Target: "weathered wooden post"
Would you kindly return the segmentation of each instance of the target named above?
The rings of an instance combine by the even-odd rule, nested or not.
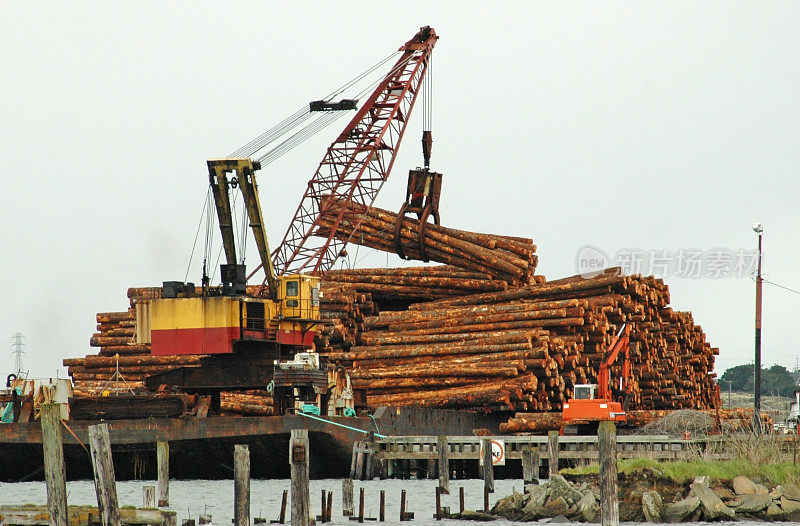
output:
[[[409,520],[406,510],[406,490],[401,490],[400,514],[400,522]]]
[[[333,496],[333,492],[329,491],[327,495],[327,499],[326,514],[325,512],[326,517],[325,521],[327,522],[331,522],[332,516]]]
[[[103,526],[120,526],[121,522],[118,505],[114,469],[112,457],[108,424],[96,424],[88,427],[88,431],[98,505]]]
[[[249,446],[246,444],[236,444],[234,447],[234,522],[235,526],[249,526],[250,520],[250,459]]]
[[[157,463],[157,477],[158,499],[158,507],[165,507],[169,506],[169,443],[164,441],[159,441],[156,443]]]
[[[361,487],[359,493],[359,503],[358,522],[363,524],[364,520],[364,489],[365,488]]]
[[[601,521],[602,526],[619,526],[619,506],[617,488],[617,448],[615,423],[609,421],[599,423],[598,435],[599,474]]]
[[[465,509],[465,495],[464,488],[462,485],[459,489],[459,513],[463,514],[463,513]]]
[[[531,484],[538,484],[539,468],[539,449],[537,445],[533,447],[527,447],[522,450],[523,480],[524,485]]]
[[[449,445],[446,436],[438,436],[437,444],[438,456],[438,468],[439,486],[444,494],[449,495]]]
[[[143,508],[156,508],[156,490],[155,486],[143,486]]]
[[[287,501],[288,491],[284,489],[282,496],[281,508],[280,509],[278,521],[279,524],[285,524],[285,518],[287,505]]]
[[[379,516],[379,521],[381,522],[385,522],[385,490],[381,490],[380,493]]]
[[[291,520],[292,526],[309,526],[310,510],[309,475],[309,448],[308,431],[304,429],[292,429],[291,434],[289,455],[291,467]]]
[[[348,517],[352,516],[354,511],[353,489],[353,479],[346,478],[342,480],[342,504],[343,516]]]
[[[488,493],[494,493],[494,469],[492,453],[492,441],[488,438],[482,439],[483,449],[482,455],[483,465],[483,469],[484,487]]]
[[[548,461],[549,465],[548,472],[549,475],[558,474],[559,470],[558,468],[559,456],[559,431],[548,431]]]
[[[441,500],[442,488],[438,486],[435,489],[435,520],[441,520]]]
[[[43,454],[47,496],[47,502],[51,525],[60,526],[67,526],[67,507],[66,478],[61,425],[60,404],[48,403],[41,406],[40,418],[42,431]]]
[[[327,510],[326,507],[327,500],[326,495],[326,490],[322,488],[321,493],[321,510],[319,518],[321,523],[325,523],[326,521]]]

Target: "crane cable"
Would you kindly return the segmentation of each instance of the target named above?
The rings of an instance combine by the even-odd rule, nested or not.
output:
[[[308,139],[344,115],[343,111],[336,111],[334,112],[326,112],[321,115],[313,122],[309,124],[276,146],[265,153],[258,161],[264,166],[269,164]],[[404,68],[411,56],[391,69],[389,74],[378,79],[365,87],[354,97],[357,101],[366,94],[372,91],[386,78],[395,74],[400,70]],[[340,90],[334,94],[334,96],[339,94],[344,90]],[[364,77],[363,73],[358,80]],[[350,86],[355,83],[351,82]]]
[[[276,125],[272,128],[263,133],[232,153],[229,157],[251,157],[257,152],[287,133],[291,131],[312,116],[308,105],[305,105]],[[400,52],[395,51],[342,85],[323,98],[326,102],[339,95],[360,81],[390,60]],[[340,110],[332,113],[343,113]]]
[[[305,105],[271,128],[250,141],[232,153],[229,157],[251,157],[257,152],[307,121],[311,115],[309,107]],[[312,122],[308,124],[273,148],[265,153],[259,160],[263,165],[269,164],[311,137],[344,115],[345,111],[333,111],[323,113]],[[209,187],[194,239],[184,281],[188,280],[188,276],[192,263],[201,226],[205,216],[205,236],[203,264],[205,276],[208,270],[207,265],[209,260],[213,255],[213,232],[215,224],[214,214],[210,213],[212,202],[211,190]],[[359,82],[402,52],[395,51],[368,68],[327,95],[322,99],[327,101],[339,95]],[[353,99],[358,100],[376,87],[385,79],[394,75],[406,65],[413,55],[409,55],[406,59],[395,65],[389,73],[374,81],[361,90]],[[246,225],[248,221],[244,220],[240,246],[246,248]],[[220,247],[211,279],[214,278],[223,247]],[[244,250],[240,251],[244,260]]]

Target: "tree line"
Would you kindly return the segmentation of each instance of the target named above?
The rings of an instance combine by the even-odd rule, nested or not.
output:
[[[762,368],[761,377],[761,392],[763,396],[775,396],[794,397],[794,393],[797,387],[790,373],[784,366],[774,365],[768,368]],[[728,390],[754,392],[754,364],[747,364],[733,367],[726,370],[720,379],[720,387],[723,392]]]

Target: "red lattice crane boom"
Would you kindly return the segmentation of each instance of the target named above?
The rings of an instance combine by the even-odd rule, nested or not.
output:
[[[335,235],[348,207],[338,206],[333,227],[327,237],[314,237],[319,217],[327,212],[331,202],[337,200],[370,207],[389,174],[427,70],[432,51],[438,37],[433,29],[426,26],[398,50],[403,52],[393,67],[327,151],[314,176],[310,181],[282,242],[272,255],[277,275],[295,273],[322,274],[332,267],[349,240],[336,239]],[[330,196],[331,200],[322,200],[326,196]]]

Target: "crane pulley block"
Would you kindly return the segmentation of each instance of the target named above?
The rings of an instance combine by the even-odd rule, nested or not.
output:
[[[324,100],[311,101],[309,104],[309,112],[324,112],[337,111],[356,110],[358,101],[353,99],[343,99],[337,102],[333,102]]]

